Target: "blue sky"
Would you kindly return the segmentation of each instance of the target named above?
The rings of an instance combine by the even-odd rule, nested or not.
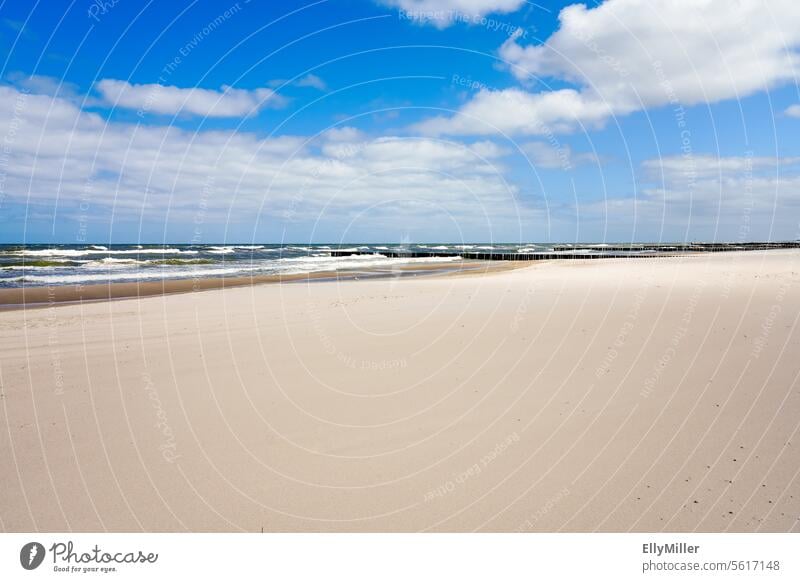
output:
[[[797,50],[800,39],[800,9],[791,1],[703,2],[612,0],[599,4],[513,0],[418,0],[291,2],[84,2],[4,3],[0,9],[1,82],[0,242],[281,242],[747,240],[800,238]]]

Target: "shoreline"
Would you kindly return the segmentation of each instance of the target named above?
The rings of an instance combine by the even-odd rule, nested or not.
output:
[[[450,263],[426,263],[398,265],[392,269],[378,268],[358,270],[322,271],[284,275],[268,275],[171,279],[152,281],[57,285],[43,285],[0,289],[0,312],[27,309],[38,309],[70,304],[118,300],[191,293],[214,290],[270,284],[334,281],[354,281],[362,279],[406,278],[420,275],[427,277],[469,275],[504,271],[531,265],[524,262],[461,261]]]
[[[62,305],[161,296],[267,284],[333,281],[352,281],[361,279],[400,278],[420,275],[429,277],[444,276],[469,276],[482,273],[499,272],[531,266],[535,263],[548,263],[551,259],[499,259],[466,257],[461,260],[449,263],[429,262],[396,265],[391,267],[367,267],[357,270],[353,269],[329,270],[288,274],[274,274],[187,278],[82,284],[36,285],[17,287],[0,288],[0,312],[24,309],[38,309]],[[568,262],[582,264],[588,261],[638,260],[699,257],[708,256],[708,252],[685,252],[644,255],[600,257],[570,256]],[[767,248],[747,250],[733,250],[723,254],[728,255],[792,252],[792,248]]]

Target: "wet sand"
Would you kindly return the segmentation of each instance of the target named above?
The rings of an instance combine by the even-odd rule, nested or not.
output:
[[[334,280],[340,281],[367,278],[433,275],[474,274],[506,270],[523,266],[522,262],[480,262],[464,261],[444,264],[440,263],[419,263],[412,265],[399,265],[390,269],[367,269],[360,271],[327,271],[297,274],[175,279],[152,281],[80,285],[34,286],[0,289],[0,309],[12,309],[46,307],[55,304],[144,297],[177,293],[185,293],[245,286],[265,284]]]

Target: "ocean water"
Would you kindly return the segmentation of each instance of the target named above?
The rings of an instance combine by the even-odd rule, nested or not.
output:
[[[357,255],[331,258],[328,254],[331,249],[380,252],[389,250],[467,252],[550,252],[553,246],[542,244],[429,244],[313,245],[259,245],[255,244],[215,245],[0,245],[0,287],[43,286],[146,281],[170,279],[313,273],[325,271],[390,269],[395,266],[419,263],[458,261],[458,257],[443,257],[420,259]]]

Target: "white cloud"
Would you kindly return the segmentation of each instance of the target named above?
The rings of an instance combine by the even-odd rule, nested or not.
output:
[[[262,88],[251,90],[235,89],[224,85],[220,91],[198,88],[181,88],[156,84],[132,84],[126,81],[105,79],[97,83],[97,89],[107,103],[113,106],[136,110],[145,113],[176,115],[186,114],[207,117],[241,117],[253,115],[264,107],[279,108],[286,105],[287,100],[272,89]]]
[[[32,93],[54,96],[71,101],[78,101],[84,98],[80,94],[78,86],[58,78],[42,75],[29,75],[19,72],[12,72],[7,77],[8,81],[14,85]]]
[[[413,126],[412,130],[427,135],[488,135],[498,133],[536,135],[547,135],[571,130],[577,120],[591,127],[599,127],[611,113],[607,104],[599,100],[588,100],[582,93],[569,89],[532,94],[519,89],[509,89],[501,91],[482,89],[476,96],[463,106],[454,117],[441,116],[425,120]]]
[[[710,240],[741,242],[755,240],[793,240],[798,238],[800,203],[800,158],[743,156],[721,157],[710,155],[687,155],[645,160],[635,196],[620,197],[612,193],[602,198],[581,196],[571,211],[573,220],[588,237],[609,240],[652,240],[675,241]]]
[[[788,107],[784,112],[784,114],[790,117],[796,118],[800,118],[800,104],[795,104]]]
[[[509,133],[532,134],[539,123],[554,132],[570,131],[582,126],[595,127],[613,116],[672,103],[691,105],[740,98],[796,79],[800,38],[800,3],[793,0],[743,0],[735,3],[727,0],[658,0],[646,3],[636,0],[609,0],[592,9],[578,3],[564,8],[559,15],[560,27],[543,44],[522,46],[514,35],[498,51],[516,77],[527,84],[546,77],[571,84],[577,88],[527,93],[514,89],[499,91],[482,90],[452,118],[436,118],[418,128],[432,134],[487,134],[489,125]]]
[[[350,213],[377,205],[408,224],[423,223],[433,207],[441,209],[458,222],[514,221],[518,190],[504,181],[501,159],[507,152],[489,141],[470,144],[427,138],[389,137],[373,139],[347,127],[310,142],[306,138],[293,136],[262,138],[247,132],[211,131],[193,132],[175,128],[108,122],[97,114],[83,112],[70,102],[42,95],[23,94],[11,87],[0,87],[0,134],[9,136],[8,155],[4,160],[0,199],[4,204],[21,203],[51,209],[58,198],[58,212],[67,215],[84,209],[93,217],[108,216],[111,207],[119,221],[141,217],[192,224],[200,210],[207,223],[255,219],[256,215],[269,222],[313,220],[324,214],[326,224],[349,220]],[[343,155],[336,147],[349,148]]]
[[[322,134],[325,140],[333,142],[353,142],[366,140],[366,135],[360,130],[354,127],[348,126],[342,126],[329,129]]]
[[[579,153],[573,152],[571,147],[567,144],[562,144],[556,141],[551,143],[538,141],[522,144],[521,148],[535,167],[546,169],[556,169],[569,170],[580,165],[592,163],[599,163],[598,156],[591,152]]]
[[[383,0],[384,4],[400,8],[400,17],[420,22],[432,24],[440,29],[446,27],[457,21],[477,23],[488,14],[502,14],[514,12],[524,4],[525,0]]]
[[[644,198],[641,202],[656,208],[663,208],[686,224],[696,221],[748,224],[754,216],[769,217],[794,227],[790,237],[795,239],[797,231],[797,212],[800,207],[800,157],[718,157],[710,155],[674,156],[644,161],[642,165],[646,178],[651,181],[642,188]]]
[[[686,155],[684,156],[669,156],[643,161],[642,167],[650,178],[661,180],[670,183],[675,183],[678,178],[689,176],[696,178],[706,178],[711,179],[734,175],[752,174],[770,169],[775,174],[780,167],[792,167],[800,163],[800,158],[796,157],[743,156],[721,157],[710,155]]]
[[[309,74],[297,81],[295,84],[300,87],[310,87],[315,88],[321,91],[327,90],[327,85],[324,80],[317,76],[313,74]]]

